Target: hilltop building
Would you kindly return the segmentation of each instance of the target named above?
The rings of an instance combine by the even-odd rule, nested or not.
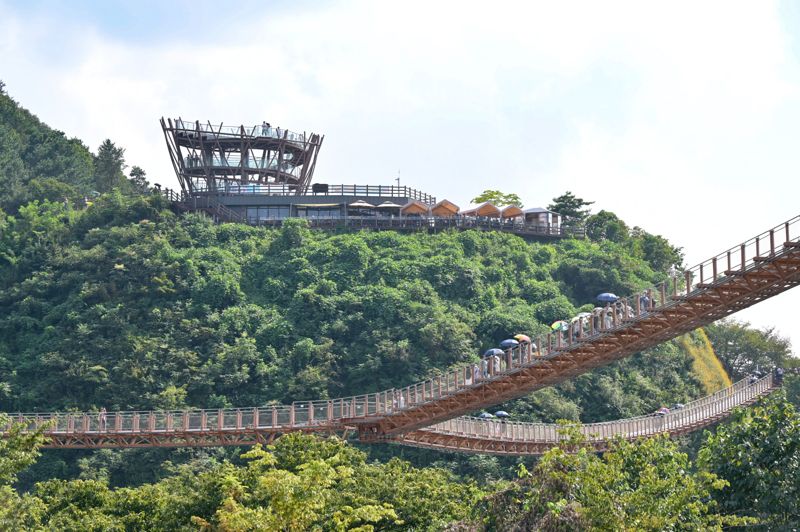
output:
[[[563,224],[558,214],[542,209],[523,210],[515,206],[500,207],[488,203],[463,211],[454,203],[405,186],[359,185],[312,183],[315,166],[324,137],[314,133],[298,133],[263,122],[254,126],[229,126],[181,119],[161,118],[161,124],[172,164],[181,187],[181,193],[164,191],[180,209],[205,211],[220,221],[235,221],[258,225],[279,225],[286,218],[306,218],[315,227],[372,227],[380,229],[419,229],[472,228],[506,230],[519,234],[560,237],[579,232],[582,236],[582,229]]]

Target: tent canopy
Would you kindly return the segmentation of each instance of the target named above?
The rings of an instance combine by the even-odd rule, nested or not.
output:
[[[431,209],[431,214],[435,216],[453,216],[459,212],[459,207],[453,203],[448,200],[444,199],[436,204]]]
[[[429,210],[429,206],[421,201],[415,200],[411,200],[402,207],[400,213],[406,215],[423,214],[427,214]]]
[[[374,208],[375,206],[365,201],[361,200],[358,200],[354,202],[349,204],[348,207],[357,208]]]
[[[500,217],[500,209],[490,202],[486,202],[478,206],[463,212],[462,214],[466,216],[473,216],[496,217]]]
[[[523,216],[524,214],[523,210],[517,206],[513,205],[505,206],[501,211],[501,218],[513,218]]]

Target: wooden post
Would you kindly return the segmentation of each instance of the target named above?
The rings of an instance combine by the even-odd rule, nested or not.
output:
[[[241,431],[242,427],[242,413],[241,411],[237,409],[236,416],[236,429]]]
[[[272,411],[272,418],[271,427],[273,427],[273,428],[278,426],[278,419],[277,408],[273,406]]]
[[[289,427],[294,427],[295,421],[295,405],[293,402],[290,406],[289,415]]]
[[[701,263],[699,267],[699,282],[701,285],[704,281],[704,265]]]
[[[775,251],[775,250],[774,230],[769,230],[770,240],[770,256],[774,256],[775,252]]]
[[[716,281],[717,277],[717,259],[715,256],[712,260],[712,271],[713,275],[712,282]]]
[[[756,239],[755,243],[756,245],[756,256],[759,256],[760,258],[760,237],[759,235]]]
[[[313,403],[309,401],[308,406],[308,424],[310,425],[313,423],[314,419],[314,410]]]
[[[687,296],[690,293],[691,289],[691,282],[692,276],[691,271],[686,271],[685,273],[686,287],[686,292]]]
[[[785,242],[790,242],[790,226],[788,222],[786,222],[785,225]]]
[[[253,428],[257,429],[259,426],[259,408],[254,406],[253,411]]]
[[[740,270],[744,270],[745,269],[746,261],[746,255],[745,244],[741,244],[740,249],[741,257]]]

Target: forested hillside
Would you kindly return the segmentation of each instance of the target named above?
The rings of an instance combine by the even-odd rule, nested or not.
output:
[[[124,148],[117,147],[109,139],[103,142],[95,155],[77,138],[68,138],[60,131],[54,130],[43,123],[33,114],[22,107],[6,93],[4,84],[0,80],[0,208],[6,212],[15,212],[21,206],[32,200],[68,201],[77,203],[86,197],[118,188],[128,193],[141,192],[146,188],[145,172],[137,166],[131,168],[129,180],[125,175]]]
[[[60,203],[35,203],[22,207],[18,215],[4,220],[0,307],[0,360],[11,371],[5,374],[3,410],[59,409],[105,407],[109,409],[244,406],[346,395],[405,385],[455,364],[475,359],[485,349],[518,332],[533,335],[546,332],[548,323],[573,316],[582,306],[594,307],[591,295],[607,290],[627,294],[661,280],[664,275],[617,243],[576,240],[533,244],[508,234],[471,232],[403,235],[392,232],[333,235],[310,231],[300,219],[277,231],[230,224],[216,225],[201,216],[174,217],[158,196],[127,198],[117,194],[102,197],[86,210],[75,210]],[[617,403],[605,416],[627,415],[655,405],[660,401],[684,399],[699,392],[687,354],[669,343],[646,358],[658,364],[626,363],[616,369],[629,376],[627,385],[614,378],[615,394],[633,393],[636,404]],[[596,404],[596,390],[572,393],[576,418],[588,396]],[[573,383],[575,389],[601,386],[591,378]]]
[[[124,177],[124,150],[107,140],[93,156],[83,144],[45,126],[6,95],[0,94],[0,359],[0,412],[26,411],[251,406],[358,394],[412,383],[471,360],[515,333],[542,334],[555,321],[595,307],[594,296],[607,290],[625,296],[664,280],[670,264],[682,264],[681,252],[663,238],[628,226],[611,212],[584,213],[588,239],[532,241],[497,232],[396,233],[388,232],[329,233],[310,230],[302,220],[289,221],[280,230],[214,223],[200,215],[176,216],[161,196],[149,193],[141,168]],[[620,448],[602,458],[586,452],[573,459],[557,449],[541,461],[459,456],[387,446],[357,450],[343,443],[298,436],[282,438],[271,451],[207,450],[47,451],[34,467],[36,437],[0,441],[0,528],[37,527],[115,529],[252,529],[256,522],[269,529],[432,528],[459,521],[468,531],[484,525],[501,529],[608,527],[639,518],[643,529],[710,527],[737,520],[718,514],[712,496],[731,514],[767,516],[770,508],[753,504],[754,493],[797,488],[794,478],[778,478],[754,491],[740,475],[747,468],[760,475],[773,454],[732,468],[716,456],[733,456],[732,443],[760,434],[792,458],[798,435],[796,413],[785,400],[763,407],[767,421],[740,416],[739,424],[707,443],[698,469],[674,444],[662,441]],[[745,324],[724,322],[599,369],[500,406],[518,420],[591,422],[634,416],[709,393],[752,370],[787,364],[790,345],[771,331],[754,331]],[[602,513],[609,499],[623,500],[614,516]],[[787,382],[789,399],[798,401],[797,379]],[[415,468],[392,455],[442,468]],[[18,477],[30,494],[20,495],[10,487]],[[725,493],[725,482],[711,474],[730,480],[738,495]],[[795,509],[787,505],[779,518],[785,523]]]

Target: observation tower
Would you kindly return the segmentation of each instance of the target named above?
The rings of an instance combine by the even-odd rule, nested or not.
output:
[[[266,122],[253,126],[235,126],[215,125],[210,122],[190,121],[181,119],[161,118],[161,124],[173,166],[183,191],[187,194],[227,192],[234,188],[250,185],[274,185],[291,194],[304,194],[312,178],[318,153],[324,137],[314,133],[298,133],[272,126]]]

